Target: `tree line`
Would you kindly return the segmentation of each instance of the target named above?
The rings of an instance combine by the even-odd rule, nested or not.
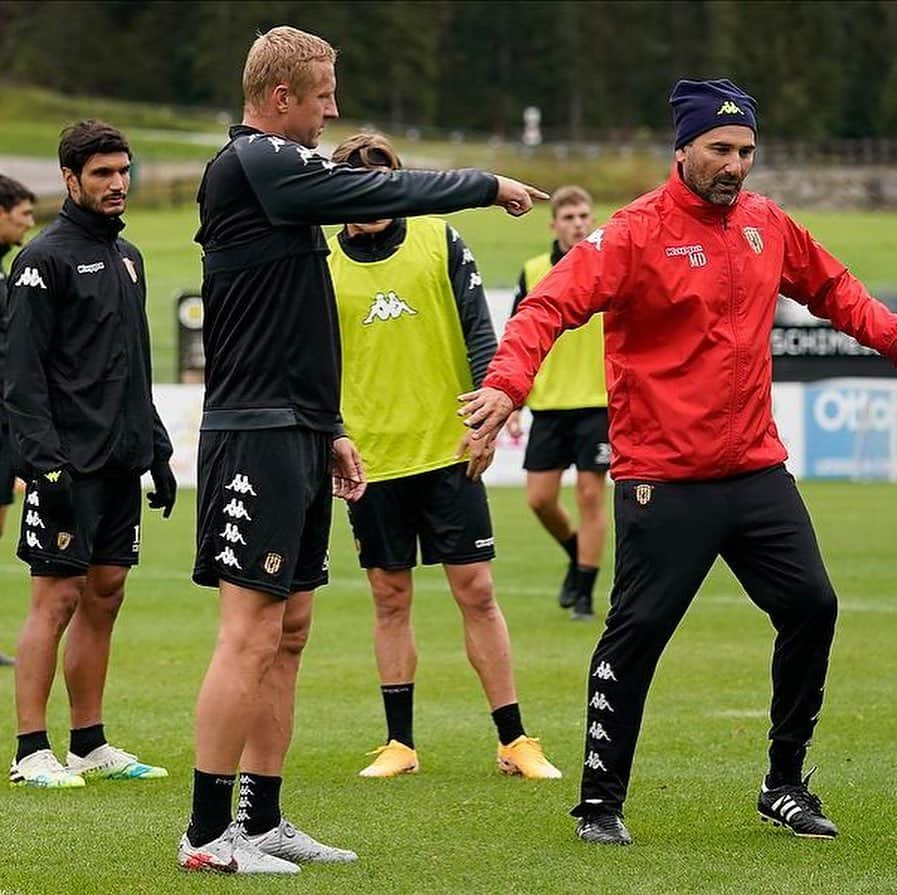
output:
[[[76,93],[239,111],[241,64],[256,31],[286,23],[324,36],[339,49],[339,98],[343,115],[394,129],[408,125],[479,132],[509,137],[519,135],[524,107],[539,106],[546,136],[564,139],[670,131],[667,95],[678,77],[731,77],[759,100],[763,133],[785,138],[897,137],[897,3],[892,0],[791,0],[553,0],[342,0],[295,2],[193,2],[189,0],[48,2],[39,0],[0,1],[0,51],[4,60],[2,77]]]

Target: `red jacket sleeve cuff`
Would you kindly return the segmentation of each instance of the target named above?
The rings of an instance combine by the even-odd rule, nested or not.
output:
[[[521,406],[527,396],[527,392],[523,392],[504,376],[500,374],[490,373],[483,379],[482,387],[498,389],[508,395],[513,402],[515,407]]]

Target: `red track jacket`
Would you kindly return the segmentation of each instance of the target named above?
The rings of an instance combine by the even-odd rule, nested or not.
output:
[[[788,456],[772,419],[770,333],[779,292],[807,305],[811,311],[897,363],[897,316],[870,295],[856,278],[770,199],[743,191],[733,206],[721,207],[705,202],[686,187],[675,168],[667,183],[617,212],[607,224],[571,250],[523,301],[509,323],[483,384],[506,392],[518,406],[524,401],[543,358],[562,331],[583,325],[595,312],[604,312],[605,349],[613,457],[611,471],[614,479],[683,480],[715,479],[773,466]]]

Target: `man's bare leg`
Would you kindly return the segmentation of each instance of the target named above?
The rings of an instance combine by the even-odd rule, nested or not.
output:
[[[467,655],[480,680],[492,710],[518,702],[512,666],[510,638],[504,616],[495,598],[490,562],[484,561],[462,565],[444,565],[445,571],[453,594],[462,614]]]
[[[266,853],[296,863],[341,863],[357,860],[355,853],[318,842],[283,819],[280,801],[283,767],[293,733],[297,678],[311,626],[314,591],[297,591],[286,600],[281,637],[276,657],[262,681],[254,715],[240,762],[240,794],[238,819],[254,844]]]
[[[559,500],[563,470],[551,470],[547,471],[528,471],[526,477],[527,500],[529,505],[545,529],[561,544],[567,543],[574,533],[571,518]]]
[[[55,674],[59,642],[75,611],[86,584],[85,577],[48,577],[32,576],[31,581],[31,599],[29,611],[18,642],[18,660],[15,669],[17,727],[19,735],[47,730],[46,708]]]
[[[112,631],[124,597],[124,587],[128,571],[126,567],[97,565],[89,567],[84,587],[68,628],[64,652],[63,670],[69,697],[71,716],[71,728],[75,730],[101,724],[103,720],[102,704],[110,654]]]

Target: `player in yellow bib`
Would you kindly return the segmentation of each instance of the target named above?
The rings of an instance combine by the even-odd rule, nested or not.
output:
[[[387,724],[386,742],[360,776],[391,777],[419,770],[413,735],[413,699],[417,655],[411,619],[413,578],[419,544],[423,564],[441,563],[462,616],[468,657],[486,692],[499,740],[497,761],[502,771],[534,778],[556,778],[562,775],[545,757],[538,741],[525,735],[517,699],[507,627],[494,593],[490,562],[494,555],[492,527],[484,484],[469,478],[456,453],[466,429],[454,413],[457,395],[479,385],[497,346],[476,263],[456,231],[440,219],[424,217],[349,224],[330,240],[330,266],[336,294],[343,354],[342,414],[346,429],[363,456],[368,479],[366,494],[348,509],[362,567],[367,571],[375,606],[375,651]],[[389,142],[379,134],[360,134],[345,141],[333,152],[332,161],[360,167],[397,169],[401,163]]]
[[[606,539],[605,476],[610,464],[610,451],[604,361],[602,315],[595,315],[586,325],[562,334],[543,362],[526,403],[533,417],[524,460],[528,502],[544,527],[568,553],[569,566],[559,594],[560,606],[570,608],[573,620],[594,619],[593,592]],[[594,230],[591,197],[581,187],[569,186],[557,189],[551,197],[552,220],[550,225],[556,237],[550,252],[526,261],[517,288],[512,314],[539,280],[576,244]],[[569,515],[559,500],[563,470],[576,464],[576,499],[579,515],[579,528],[575,530]],[[508,419],[508,432],[515,437],[523,435],[519,410]]]

